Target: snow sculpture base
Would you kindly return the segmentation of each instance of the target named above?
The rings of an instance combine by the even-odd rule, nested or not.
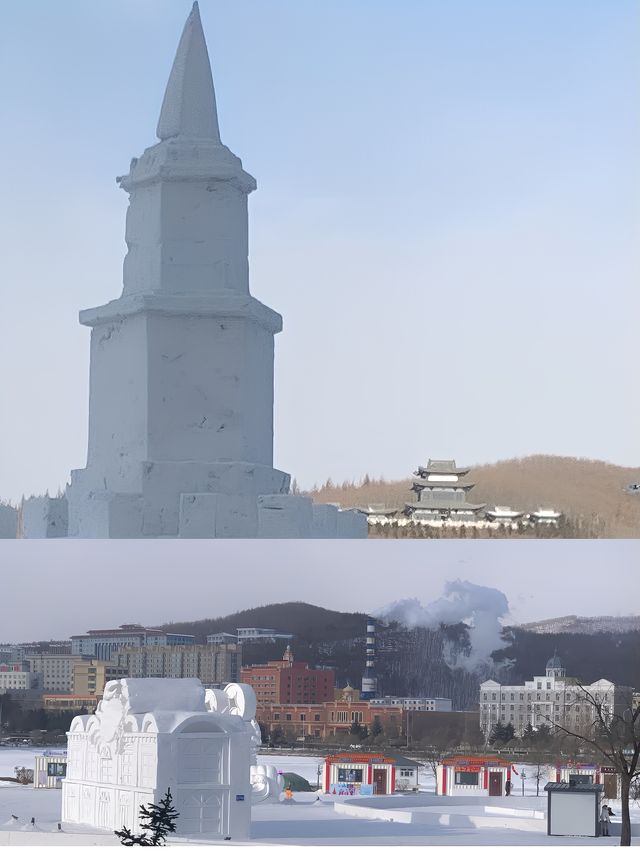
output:
[[[247,840],[250,833],[252,789],[250,782],[253,744],[253,726],[242,714],[210,711],[205,700],[205,691],[198,679],[125,679],[109,682],[95,714],[75,717],[68,732],[68,771],[63,784],[62,821],[112,831],[123,826],[139,831],[138,817],[140,805],[158,801],[170,787],[178,814],[176,837]]]
[[[17,537],[18,520],[18,511],[14,507],[0,503],[0,539],[14,539]]]
[[[67,536],[68,522],[68,507],[66,497],[52,498],[44,497],[34,497],[24,501],[22,507],[22,534],[24,538],[55,538]]]
[[[368,533],[367,517],[358,511],[342,510],[335,506],[313,504],[310,498],[283,493],[261,494],[258,489],[288,486],[289,475],[275,469],[246,463],[211,463],[139,463],[141,491],[131,493],[107,491],[94,481],[88,469],[74,470],[66,498],[29,498],[22,503],[23,538],[73,537],[78,538],[343,538],[366,538]]]

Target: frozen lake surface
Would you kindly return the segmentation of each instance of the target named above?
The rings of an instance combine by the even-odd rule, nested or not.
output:
[[[315,845],[450,845],[467,846],[522,845],[583,846],[587,845],[618,846],[620,838],[549,838],[546,834],[546,819],[531,817],[532,812],[545,813],[547,795],[535,796],[535,779],[526,778],[525,797],[521,796],[517,777],[513,795],[508,798],[444,798],[435,796],[433,775],[428,769],[420,773],[421,794],[375,798],[375,809],[369,807],[364,816],[341,814],[334,809],[334,802],[354,806],[372,804],[371,798],[337,797],[318,797],[317,793],[297,793],[291,802],[260,804],[252,808],[252,844]],[[59,790],[37,789],[5,782],[0,784],[0,845],[65,845],[88,844],[118,845],[117,839],[110,833],[88,833],[76,828],[57,832],[62,797]],[[315,785],[322,759],[315,756],[277,754],[261,755],[261,762],[271,764],[279,770],[296,772]],[[0,776],[12,776],[15,766],[33,767],[34,756],[44,750],[31,748],[0,748]],[[640,830],[640,808],[634,807],[632,813]],[[612,807],[619,822],[620,808],[617,802]],[[29,826],[32,816],[37,824],[34,832]],[[401,822],[402,816],[408,814],[410,823]],[[634,847],[640,843],[640,838],[633,837]],[[493,825],[474,825],[486,821]]]

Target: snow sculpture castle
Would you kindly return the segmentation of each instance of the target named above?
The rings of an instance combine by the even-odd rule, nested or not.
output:
[[[184,28],[166,89],[157,128],[159,142],[131,161],[129,173],[117,179],[129,196],[122,295],[108,304],[80,312],[80,322],[91,328],[89,432],[87,467],[73,471],[65,497],[28,499],[22,506],[22,535],[27,538],[59,536],[94,538],[185,537],[194,538],[235,537],[366,537],[366,517],[331,505],[313,505],[310,499],[289,494],[290,475],[273,468],[274,335],[282,329],[282,316],[252,297],[249,290],[247,196],[257,187],[254,178],[243,169],[240,160],[221,142],[211,69],[196,2]]]
[[[222,691],[205,690],[198,679],[126,679],[108,682],[95,714],[75,717],[69,730],[67,776],[63,782],[62,821],[107,830],[121,829],[123,825],[138,832],[139,806],[158,801],[170,787],[178,814],[177,837],[196,836],[241,840],[249,838],[252,800],[265,800],[264,777],[270,769],[254,766],[261,735],[255,717],[256,701],[252,688],[243,684],[230,684]],[[271,788],[272,796],[278,796],[276,781]]]

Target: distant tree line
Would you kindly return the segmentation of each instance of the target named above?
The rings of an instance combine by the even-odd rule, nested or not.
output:
[[[589,518],[582,517],[576,518],[562,516],[557,525],[549,524],[530,524],[519,520],[514,526],[500,523],[497,527],[478,527],[470,524],[435,526],[412,521],[400,525],[396,519],[386,523],[377,523],[369,526],[369,538],[405,538],[450,539],[526,538],[543,539],[559,538],[566,539],[602,538],[605,534],[605,523],[596,516]]]
[[[75,711],[53,711],[42,709],[24,709],[21,702],[7,695],[0,695],[0,736],[9,736],[15,733],[29,733],[33,737],[37,737],[39,732],[45,732],[49,734],[63,734],[68,731],[72,720],[76,715],[89,713],[86,708]]]

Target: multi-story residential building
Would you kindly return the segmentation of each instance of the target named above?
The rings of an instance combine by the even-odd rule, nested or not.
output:
[[[29,672],[30,670],[29,664],[21,660],[20,662],[0,663],[0,673],[15,672]]]
[[[25,657],[25,661],[33,672],[42,674],[43,691],[48,694],[68,694],[73,692],[73,685],[74,665],[84,660],[81,655],[59,654],[39,654],[32,653]]]
[[[493,679],[480,684],[480,726],[487,739],[496,723],[512,724],[516,735],[521,735],[529,723],[535,728],[541,725],[561,725],[572,731],[581,731],[593,724],[595,710],[585,691],[602,705],[605,713],[617,713],[631,706],[633,689],[616,685],[604,678],[590,684],[581,684],[577,679],[567,676],[561,660],[556,653],[547,663],[544,676],[537,676],[521,685],[502,685]]]
[[[77,695],[79,694],[44,694],[42,697],[44,710],[56,712],[72,711],[76,714],[92,713],[94,712],[101,697],[97,694]]]
[[[73,669],[73,688],[69,693],[80,695],[102,696],[106,682],[128,676],[128,671],[126,667],[118,666],[112,663],[88,659],[75,662]]]
[[[4,644],[0,646],[0,664],[7,664],[19,661],[21,658],[18,645]]]
[[[16,644],[6,644],[0,645],[0,663],[6,663],[19,662],[25,660],[28,656],[49,655],[57,654],[60,655],[67,655],[71,654],[71,645],[70,641],[45,641]]]
[[[113,655],[112,663],[126,669],[130,677],[199,678],[206,687],[238,681],[241,663],[241,645],[236,644],[178,645],[130,647],[122,648]]]
[[[167,646],[178,645],[192,645],[196,642],[194,635],[171,633],[155,628],[146,628],[139,625],[127,624],[115,629],[100,630],[94,628],[84,635],[75,635],[71,637],[72,649],[73,654],[86,656],[99,660],[109,661],[117,650],[124,647]]]
[[[334,696],[335,675],[333,670],[314,669],[304,662],[295,662],[290,647],[288,646],[281,660],[271,661],[267,663],[243,667],[241,671],[240,680],[252,686],[255,692],[258,705],[295,702],[315,704],[332,700]]]
[[[279,632],[275,629],[269,628],[263,628],[247,627],[247,628],[237,628],[237,637],[239,642],[270,642],[274,643],[278,640],[284,640],[290,643],[294,638],[294,634]]]
[[[452,710],[452,699],[437,697],[433,698],[423,697],[401,697],[387,696],[382,698],[376,698],[369,700],[371,705],[375,707],[388,707],[399,706],[406,710],[427,711],[442,711],[446,712]]]
[[[219,632],[219,633],[208,635],[206,639],[207,644],[221,644],[238,643],[238,638],[237,633],[233,634],[224,632]]]
[[[4,693],[12,691],[42,690],[42,674],[32,672],[24,668],[16,668],[11,665],[2,665],[0,668],[0,693]]]

